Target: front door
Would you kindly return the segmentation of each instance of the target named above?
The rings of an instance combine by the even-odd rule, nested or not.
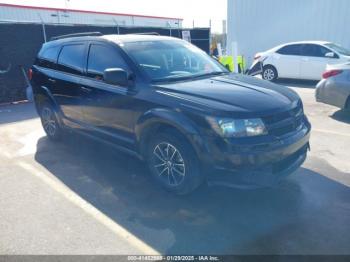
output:
[[[134,110],[135,100],[134,98],[135,92],[126,87],[119,86],[108,84],[103,81],[103,73],[106,68],[121,68],[129,72],[129,68],[116,47],[103,43],[91,43],[89,47],[88,59],[86,71],[86,77],[81,80],[81,88],[83,93],[84,115],[84,122],[95,135],[108,140],[114,141],[126,147],[132,147],[134,142]]]
[[[326,57],[326,53],[331,53],[332,51],[322,46],[314,44],[304,44],[301,50],[302,59],[301,60],[301,69],[300,71],[302,80],[303,79],[315,80],[319,80],[322,78],[322,74],[325,72],[327,64],[332,64],[339,63],[337,57]]]

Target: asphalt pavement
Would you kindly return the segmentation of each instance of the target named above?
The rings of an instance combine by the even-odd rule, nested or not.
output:
[[[46,138],[33,105],[29,103],[0,106],[0,254],[350,254],[350,114],[333,107],[315,102],[313,83],[287,83],[302,96],[306,114],[312,123],[311,150],[305,163],[298,171],[277,187],[251,190],[246,190],[204,185],[191,195],[179,197],[167,193],[153,183],[144,164],[138,160],[84,138],[73,135],[66,137],[63,143],[53,143]]]

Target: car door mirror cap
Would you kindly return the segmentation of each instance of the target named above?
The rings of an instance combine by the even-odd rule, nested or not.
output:
[[[325,57],[330,58],[336,58],[336,56],[334,52],[327,52],[325,55]]]
[[[129,83],[128,78],[128,74],[124,69],[118,68],[108,68],[104,70],[103,78],[105,82],[109,84],[116,85],[123,87],[128,87]]]

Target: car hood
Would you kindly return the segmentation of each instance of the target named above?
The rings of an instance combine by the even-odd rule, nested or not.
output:
[[[163,94],[181,99],[181,104],[185,105],[189,103],[215,111],[221,111],[235,113],[254,113],[254,115],[262,115],[273,112],[287,110],[297,104],[299,97],[295,92],[286,87],[278,85],[253,77],[236,74],[229,74],[231,75],[220,76],[190,81],[175,82],[169,83],[164,83],[156,85],[157,91]]]

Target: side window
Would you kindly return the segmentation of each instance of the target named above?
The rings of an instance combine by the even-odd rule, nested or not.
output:
[[[317,57],[325,57],[326,53],[333,52],[328,49],[322,46],[313,44],[305,44],[302,49],[302,55],[306,56]]]
[[[66,72],[76,74],[82,74],[84,65],[84,54],[85,48],[84,44],[70,44],[72,45],[67,45],[63,46],[58,59],[58,69],[59,69]]]
[[[277,51],[277,53],[285,55],[294,55],[299,56],[300,54],[301,45],[299,44],[295,44],[293,45],[288,45],[281,48]]]
[[[127,66],[124,60],[118,52],[118,51],[108,46],[97,44],[92,44],[89,51],[88,66],[87,68],[88,76],[98,79],[102,79],[104,70],[108,68],[121,68],[127,71]]]
[[[53,46],[55,47],[50,47],[43,50],[39,53],[38,58],[38,65],[44,67],[50,68],[54,68],[55,64],[56,64],[57,58],[60,48],[60,46]]]

